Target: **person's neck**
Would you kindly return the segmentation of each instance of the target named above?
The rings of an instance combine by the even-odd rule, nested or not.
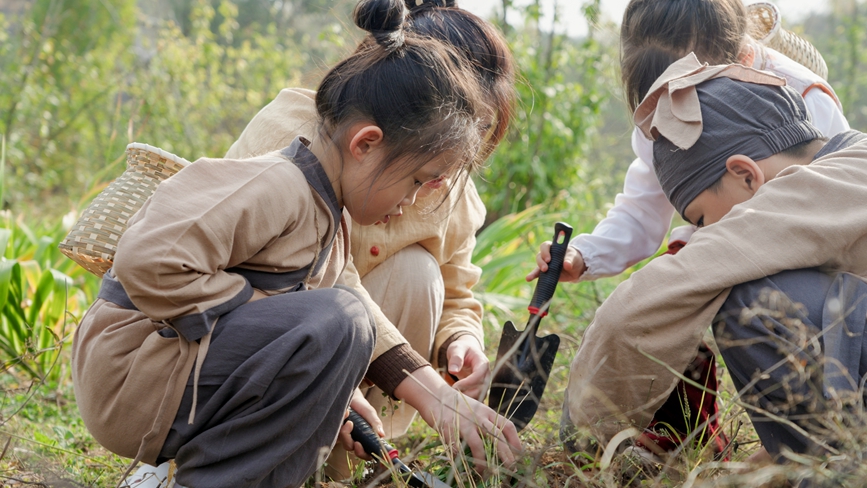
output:
[[[308,149],[316,156],[328,177],[334,191],[339,206],[343,207],[342,189],[340,176],[343,169],[343,163],[345,156],[340,150],[330,137],[318,130],[317,135],[312,138]]]
[[[828,140],[819,139],[815,139],[807,148],[806,153],[803,157],[803,162],[799,162],[799,164],[807,165],[811,163],[815,158],[816,154],[827,144]]]
[[[763,169],[768,179],[773,179],[780,172],[788,167],[798,165],[810,165],[814,159],[816,154],[823,148],[827,141],[819,139],[816,139],[805,148],[803,154],[796,156],[790,156],[778,154],[771,158],[764,160],[764,165]]]

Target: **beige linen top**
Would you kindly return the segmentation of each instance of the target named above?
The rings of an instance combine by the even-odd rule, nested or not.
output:
[[[484,348],[481,304],[474,297],[471,289],[479,280],[482,271],[470,261],[476,241],[475,234],[483,224],[486,211],[473,182],[469,178],[464,189],[453,189],[440,206],[443,194],[436,192],[417,200],[416,205],[404,209],[404,214],[385,225],[364,226],[356,225],[351,226],[351,260],[347,264],[346,279],[359,279],[392,255],[412,244],[419,244],[431,254],[439,265],[445,287],[445,297],[441,319],[436,331],[433,362],[436,366],[445,367],[445,351],[452,340],[463,335],[473,335]],[[298,135],[313,136],[317,128],[317,116],[314,103],[315,91],[294,88],[282,90],[277,97],[256,115],[227,153],[227,157],[238,158],[254,156],[285,147]],[[388,321],[377,305],[372,305],[374,316],[378,324],[384,327]],[[377,337],[377,352],[385,347]]]
[[[697,231],[686,246],[675,255],[659,257],[621,283],[598,310],[571,365],[566,407],[573,423],[580,429],[586,429],[605,442],[622,429],[632,426],[644,428],[679,380],[674,374],[682,372],[693,358],[703,335],[727,297],[732,286],[791,269],[818,267],[867,277],[867,142],[861,142],[819,159],[809,165],[789,167],[759,189],[752,199],[735,207],[719,222]]]
[[[96,440],[115,453],[154,464],[173,421],[196,358],[203,362],[207,335],[219,316],[251,299],[253,292],[249,282],[239,274],[226,272],[231,267],[278,274],[304,269],[333,240],[331,250],[306,283],[311,288],[328,288],[340,282],[349,253],[346,219],[332,212],[320,195],[313,190],[299,167],[281,153],[272,153],[243,162],[227,159],[200,159],[161,184],[133,219],[118,245],[113,271],[134,306],[124,307],[99,298],[87,313],[75,334],[72,355],[74,389],[81,416]],[[403,340],[398,331],[377,330],[378,339],[391,346],[385,351],[378,349],[366,376],[389,394],[406,373],[426,364]],[[164,337],[156,332],[172,326],[182,337]],[[267,295],[287,290],[261,290]]]

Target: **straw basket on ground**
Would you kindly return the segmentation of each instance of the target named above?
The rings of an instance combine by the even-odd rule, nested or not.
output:
[[[84,211],[69,233],[59,247],[63,253],[87,270],[100,277],[111,267],[120,237],[127,228],[130,219],[153,193],[160,183],[190,164],[189,161],[155,147],[139,143],[132,143],[127,146],[127,168],[125,172],[100,193]]]
[[[812,71],[823,79],[827,80],[828,72],[827,66],[823,58],[816,48],[808,41],[787,30],[782,28],[780,12],[775,5],[765,2],[752,4],[747,6],[751,27],[751,36],[761,43],[781,53]]]

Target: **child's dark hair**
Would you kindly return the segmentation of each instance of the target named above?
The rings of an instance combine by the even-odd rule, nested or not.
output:
[[[789,158],[793,158],[797,159],[802,158],[808,155],[810,147],[817,141],[825,142],[829,141],[827,137],[822,137],[820,138],[810,139],[794,145],[780,152],[779,154]]]
[[[693,51],[700,61],[712,64],[729,64],[738,62],[748,31],[748,19],[746,9],[741,0],[632,0],[627,6],[621,27],[620,44],[621,77],[628,106],[633,113],[654,82],[674,62]]]
[[[482,85],[483,95],[496,114],[496,119],[490,131],[490,137],[482,151],[483,159],[492,152],[505,136],[512,118],[516,96],[514,88],[515,69],[513,57],[504,38],[490,23],[465,10],[458,8],[454,0],[425,0],[420,4],[415,0],[405,0],[407,8],[411,11],[407,29],[418,34],[447,41],[465,56],[477,73]]]
[[[405,29],[405,20],[408,12],[402,0],[362,0],[355,8],[355,23],[370,34],[354,53],[331,69],[319,86],[315,102],[320,119],[320,130],[336,142],[345,136],[344,131],[355,121],[370,121],[382,130],[387,155],[374,177],[380,177],[385,169],[399,163],[399,174],[410,174],[438,155],[451,152],[454,170],[471,169],[478,161],[477,155],[482,136],[481,125],[491,111],[483,101],[477,78],[462,55],[446,43]]]

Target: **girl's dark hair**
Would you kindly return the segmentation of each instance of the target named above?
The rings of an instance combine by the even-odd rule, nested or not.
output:
[[[407,29],[418,34],[446,41],[466,57],[478,74],[487,102],[495,112],[496,118],[490,130],[490,137],[482,151],[482,159],[486,158],[497,146],[505,136],[513,115],[516,96],[514,88],[515,72],[514,60],[505,39],[490,23],[467,11],[458,8],[454,0],[425,0],[420,3],[415,0],[404,0],[410,13]]]
[[[712,64],[730,64],[738,61],[747,36],[748,21],[746,9],[741,0],[632,0],[627,6],[621,27],[620,42],[621,75],[628,106],[633,113],[654,82],[671,64],[693,51],[700,61]]]
[[[334,141],[339,141],[353,122],[369,120],[381,129],[387,154],[374,178],[380,177],[386,168],[398,165],[399,174],[411,174],[441,153],[451,153],[453,172],[473,168],[478,161],[477,155],[483,133],[480,127],[491,111],[485,103],[477,76],[461,54],[447,43],[405,29],[406,9],[403,0],[363,0],[355,7],[355,23],[370,34],[359,46],[354,53],[331,69],[319,86],[315,101],[320,120],[320,129]]]

